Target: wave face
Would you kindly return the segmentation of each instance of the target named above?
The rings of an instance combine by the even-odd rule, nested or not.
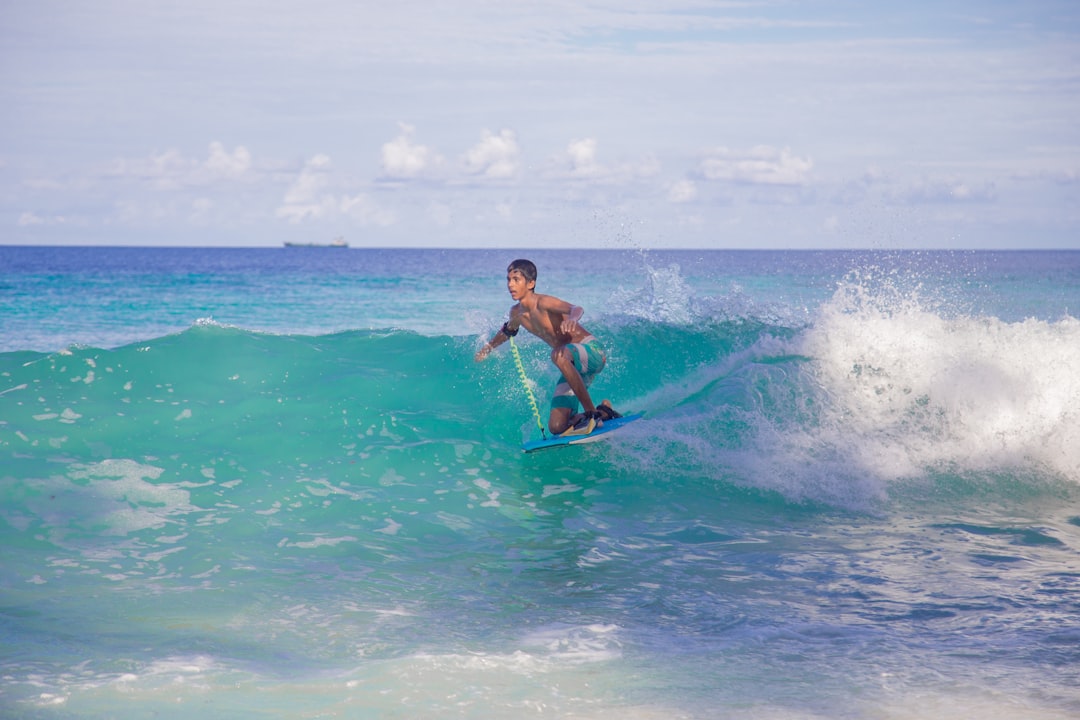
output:
[[[864,507],[933,479],[962,486],[999,477],[1003,473],[1032,480],[1080,481],[1080,414],[1080,323],[1074,318],[1009,322],[996,318],[949,314],[914,297],[852,277],[845,280],[805,326],[797,328],[742,321],[695,328],[684,335],[668,336],[657,327],[646,327],[631,345],[698,348],[693,357],[679,357],[672,366],[697,368],[690,375],[657,379],[649,399],[670,411],[658,435],[668,442],[664,453],[645,453],[668,465],[667,453],[677,453],[691,474],[778,492],[789,500],[823,502],[844,507]],[[637,367],[657,362],[644,355],[629,362]]]
[[[957,303],[950,285],[868,265],[841,272],[818,263],[777,280],[765,271],[704,293],[709,278],[689,264],[640,260],[642,282],[621,284],[588,325],[612,351],[593,391],[647,417],[602,443],[524,455],[519,444],[538,433],[518,372],[504,347],[483,364],[471,359],[481,340],[502,321],[497,310],[465,316],[466,334],[384,328],[308,334],[249,329],[204,319],[180,331],[105,348],[77,344],[57,352],[14,350],[0,354],[0,557],[1,707],[12,717],[186,715],[196,707],[220,718],[238,713],[514,717],[530,712],[589,717],[713,717],[904,716],[916,696],[944,717],[1068,716],[1080,710],[1076,686],[1080,639],[1068,630],[1080,584],[1080,323],[1066,311],[1019,318],[1007,308]],[[545,410],[555,375],[545,346],[518,337],[527,376]],[[790,279],[832,277],[801,292]]]

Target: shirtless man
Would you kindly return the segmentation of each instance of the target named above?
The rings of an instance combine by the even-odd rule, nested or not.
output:
[[[553,434],[587,435],[606,420],[619,416],[606,401],[595,407],[587,388],[606,362],[606,357],[597,340],[579,322],[584,310],[555,297],[535,292],[537,272],[535,265],[527,260],[514,260],[507,269],[507,285],[509,293],[516,303],[511,309],[509,319],[494,336],[474,355],[477,361],[483,361],[493,349],[515,335],[522,326],[552,347],[551,359],[562,374],[557,383],[551,405],[548,427]],[[575,415],[579,400],[584,411]]]

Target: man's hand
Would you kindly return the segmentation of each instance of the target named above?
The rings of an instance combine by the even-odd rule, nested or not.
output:
[[[560,325],[560,332],[566,335],[571,335],[579,330],[579,321],[582,316],[584,311],[581,307],[573,305],[569,305],[569,310],[564,316],[563,320]]]

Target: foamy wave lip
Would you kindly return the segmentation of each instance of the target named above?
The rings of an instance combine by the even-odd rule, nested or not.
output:
[[[754,319],[773,324],[801,326],[807,322],[807,307],[792,306],[785,302],[763,302],[754,300],[739,283],[732,282],[723,295],[713,297],[696,294],[684,277],[678,264],[672,264],[665,268],[645,266],[646,278],[644,287],[634,290],[620,288],[614,293],[612,305],[627,317],[683,326],[701,323]]]
[[[287,337],[295,335],[305,335],[305,331],[301,329],[279,329],[275,330],[265,329],[253,329],[238,325],[219,321],[211,317],[197,318],[191,325],[192,328],[211,328],[223,330],[233,330],[252,335],[272,337]]]
[[[690,301],[692,294],[682,277],[679,265],[674,264],[666,268],[656,269],[646,265],[646,283],[644,287],[636,290],[620,288],[615,295],[614,306],[621,308],[623,313],[631,317],[675,324],[688,324],[694,321]]]
[[[1080,321],[1068,316],[1055,322],[1030,319],[1017,322],[955,313],[915,285],[904,288],[853,278],[818,309],[812,322],[791,339],[760,335],[752,346],[690,374],[681,386],[667,385],[645,398],[645,407],[671,407],[667,423],[654,427],[652,441],[635,454],[636,461],[651,466],[680,453],[682,472],[778,493],[793,502],[819,502],[861,511],[875,508],[889,498],[892,485],[944,473],[986,478],[1000,471],[1019,471],[1026,476],[1080,482],[1080,372]],[[740,428],[737,438],[717,437],[715,428]],[[656,453],[656,442],[670,445],[669,451]]]
[[[207,328],[230,329],[236,330],[243,329],[238,326],[220,322],[211,317],[198,318],[192,323],[192,327],[197,328]]]
[[[916,292],[876,291],[859,284],[841,286],[833,300],[822,307],[818,321],[801,337],[801,351],[813,359],[813,376],[824,404],[814,442],[825,442],[842,456],[886,480],[919,475],[928,469],[984,471],[1002,467],[1035,466],[1080,483],[1080,396],[1080,323],[1069,316],[1055,323],[1032,319],[1011,323],[991,317],[946,316],[939,309],[925,304]]]

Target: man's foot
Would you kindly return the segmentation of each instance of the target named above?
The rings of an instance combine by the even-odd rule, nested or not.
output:
[[[599,413],[595,412],[587,412],[582,415],[572,427],[561,433],[561,436],[578,436],[587,435],[594,431],[600,424]]]
[[[599,424],[602,425],[604,421],[606,421],[622,417],[618,412],[614,410],[609,400],[605,399],[601,403],[596,409],[596,411],[599,417]]]

